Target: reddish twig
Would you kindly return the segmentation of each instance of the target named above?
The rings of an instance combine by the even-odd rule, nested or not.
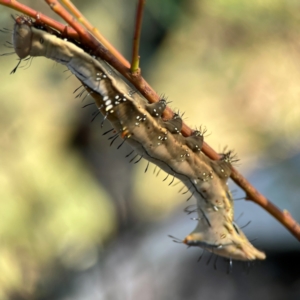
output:
[[[90,23],[77,8],[70,0],[61,0],[64,4],[77,19],[80,23],[82,23],[87,30],[93,33],[98,40],[124,65],[129,68],[129,64],[128,62],[118,50],[112,46],[108,40],[99,32],[99,30]]]
[[[136,15],[136,19],[134,35],[133,44],[132,58],[131,65],[131,72],[133,73],[138,71],[139,69],[139,59],[140,61],[139,51],[140,39],[142,24],[143,13],[146,0],[138,0],[137,10]]]
[[[14,0],[0,0],[0,4],[10,7],[27,15],[33,18],[38,19],[43,22],[61,32],[65,32],[71,37],[80,40],[83,44],[85,46],[94,51],[94,54],[105,60],[117,70],[126,78],[151,102],[156,102],[160,99],[157,94],[143,78],[138,74],[132,74],[128,68],[129,64],[127,61],[125,64],[122,63],[103,46],[86,30],[55,0],[46,0],[50,7],[64,19],[72,28],[66,28],[65,26],[54,20]],[[283,225],[300,241],[300,226],[286,210],[282,211],[279,209],[253,187],[236,169],[232,168],[232,173],[231,177],[245,192],[247,196],[246,199],[255,202],[263,208],[274,217]],[[213,150],[208,144],[204,143],[202,150],[206,155],[212,159],[216,160],[220,159],[220,155]],[[182,133],[184,136],[188,136],[194,131],[185,124],[183,124]],[[170,108],[167,108],[164,114],[164,119],[170,119],[174,114]]]
[[[90,49],[95,51],[94,54],[100,57],[106,61],[110,64],[126,78],[151,102],[156,102],[159,100],[159,96],[145,80],[138,74],[132,74],[129,68],[130,64],[127,60],[125,65],[123,64],[102,45],[99,41],[80,25],[68,11],[64,9],[60,3],[56,0],[45,0],[53,10],[67,22],[78,34],[79,38],[83,45]],[[166,118],[170,118],[173,116],[173,112],[168,108],[165,115]]]
[[[44,23],[60,32],[65,32],[70,38],[77,39],[79,38],[77,33],[73,28],[67,27],[59,22],[35,10],[15,0],[0,0],[0,5],[6,6],[11,8],[35,19],[39,20]]]

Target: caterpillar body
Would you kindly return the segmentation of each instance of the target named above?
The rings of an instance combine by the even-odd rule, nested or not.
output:
[[[234,204],[227,183],[230,172],[230,155],[225,153],[220,161],[212,161],[200,151],[203,143],[203,134],[197,130],[189,137],[181,136],[182,118],[175,113],[173,119],[165,121],[161,116],[166,106],[166,102],[163,98],[158,102],[150,104],[138,91],[132,89],[115,70],[104,61],[91,55],[73,43],[63,39],[44,28],[37,28],[32,20],[25,17],[18,17],[14,26],[13,43],[16,54],[21,58],[43,56],[67,66],[72,73],[79,79],[93,98],[99,110],[112,124],[119,135],[143,158],[157,165],[166,172],[182,181],[197,200],[198,224],[193,232],[186,237],[182,242],[190,246],[198,246],[214,253],[231,259],[246,260],[265,259],[265,254],[253,247],[241,230],[234,224]]]

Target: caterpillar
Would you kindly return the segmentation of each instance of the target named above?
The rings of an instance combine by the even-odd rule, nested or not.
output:
[[[191,136],[185,137],[180,133],[182,126],[182,119],[179,114],[175,114],[171,120],[165,120],[161,117],[167,105],[164,99],[154,103],[150,103],[137,91],[130,87],[118,73],[104,61],[91,55],[74,42],[64,39],[56,32],[46,26],[42,26],[28,18],[21,16],[15,19],[13,35],[13,45],[16,53],[21,60],[30,57],[44,56],[66,66],[80,81],[93,98],[100,112],[111,122],[117,133],[123,140],[119,147],[125,142],[129,144],[141,158],[143,158],[156,165],[172,176],[182,181],[197,201],[198,223],[194,231],[181,241],[189,246],[197,246],[229,259],[246,260],[265,259],[265,254],[254,247],[234,222],[234,206],[232,197],[227,185],[227,181],[230,175],[232,158],[230,152],[223,154],[222,160],[214,161],[210,159],[201,152],[204,137],[203,132],[195,130]]]

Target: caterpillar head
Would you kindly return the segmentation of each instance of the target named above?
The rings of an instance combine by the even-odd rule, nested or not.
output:
[[[32,40],[32,31],[31,26],[23,22],[24,23],[18,22],[16,20],[16,22],[14,26],[13,37],[12,35],[14,49],[16,53],[21,59],[25,58],[30,55],[30,52]]]
[[[56,38],[55,34],[51,34],[46,31],[35,28],[35,25],[32,20],[24,17],[17,18],[14,26],[13,37],[12,36],[14,49],[16,53],[20,59],[26,58],[28,56],[44,56],[55,60],[59,62],[64,63],[64,57],[72,56],[72,52],[68,52],[68,48],[62,40]],[[80,52],[84,51],[72,44],[70,44],[73,49],[77,49],[78,48]]]

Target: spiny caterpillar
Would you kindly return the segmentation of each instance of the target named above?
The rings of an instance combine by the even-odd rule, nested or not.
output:
[[[60,35],[46,26],[41,26],[26,17],[18,17],[15,21],[13,36],[13,43],[15,51],[21,60],[27,57],[43,56],[67,66],[72,73],[79,79],[93,98],[100,112],[111,122],[117,133],[116,137],[120,136],[123,140],[119,147],[126,141],[136,152],[141,157],[153,163],[175,178],[181,180],[197,200],[198,224],[193,232],[186,237],[182,242],[190,246],[197,246],[229,259],[246,260],[265,259],[265,254],[253,247],[241,230],[234,224],[234,207],[232,197],[227,185],[231,170],[231,161],[229,153],[225,154],[220,161],[213,161],[202,153],[203,135],[200,131],[194,131],[192,135],[188,137],[181,136],[182,118],[176,113],[171,120],[163,120],[162,114],[166,107],[166,101],[162,99],[155,103],[150,103],[137,91],[130,88],[120,75],[115,71],[104,61],[99,58],[95,58],[73,43],[61,38]]]

